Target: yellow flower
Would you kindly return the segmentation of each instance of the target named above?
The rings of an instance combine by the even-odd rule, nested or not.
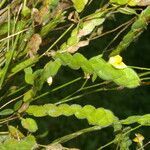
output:
[[[110,57],[109,61],[107,62],[109,63],[114,67],[118,69],[123,69],[128,67],[122,62],[122,57],[119,55],[115,55],[117,56]]]
[[[137,136],[132,140],[135,142],[141,144],[142,143],[144,139],[143,135],[142,135],[138,133],[134,135]]]

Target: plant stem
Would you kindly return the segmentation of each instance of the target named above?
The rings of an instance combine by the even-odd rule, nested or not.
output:
[[[0,3],[0,8],[3,7],[3,6],[6,2],[6,0],[2,0]]]
[[[56,91],[69,85],[78,81],[82,79],[80,76],[79,78],[75,79],[64,84],[55,88],[52,90],[48,92],[46,92],[34,98],[33,101],[34,101],[48,95],[51,93]]]
[[[139,77],[145,76],[150,74],[150,71],[147,72],[141,73],[140,72]]]
[[[0,107],[0,111],[2,109],[11,103],[21,98],[22,97],[24,96],[22,95],[18,96],[18,97],[11,100],[6,103]]]
[[[144,70],[150,71],[150,68],[141,67],[133,66],[127,66],[133,68],[133,69]]]
[[[84,96],[86,96],[90,94],[92,94],[98,92],[103,91],[116,90],[117,88],[108,89],[104,88],[99,88],[101,89],[97,89],[93,91],[83,94],[78,95],[67,99],[65,98],[55,103],[55,105],[57,105],[68,102],[72,101],[76,99],[78,99]]]
[[[81,135],[89,132],[100,130],[103,128],[99,126],[93,126],[95,127],[91,127],[84,129],[80,130],[71,134],[64,136],[53,141],[52,144],[63,143],[64,143],[68,141]]]
[[[116,140],[115,139],[111,141],[105,145],[100,147],[101,148],[96,149],[98,150],[101,150],[107,147],[115,142]]]
[[[0,124],[3,124],[9,121],[14,120],[18,118],[18,116],[14,116],[14,117],[3,120],[5,121],[0,121]]]
[[[150,80],[150,77],[146,77],[141,79],[142,81],[145,80]]]
[[[106,144],[107,145],[102,146],[96,150],[101,150],[107,147],[112,144],[117,140],[115,139],[113,139],[113,140]],[[129,133],[143,126],[141,125],[139,125],[135,127],[123,134],[123,136],[124,136]]]
[[[110,82],[106,81],[104,81],[104,82],[92,85],[93,86],[87,86],[81,89],[83,90],[81,91],[89,89],[103,85],[105,85]]]
[[[38,57],[41,58],[47,53],[60,41],[71,29],[74,25],[73,23],[59,38],[45,51],[41,56]]]

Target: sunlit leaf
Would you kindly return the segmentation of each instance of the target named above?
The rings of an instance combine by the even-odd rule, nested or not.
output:
[[[0,142],[0,149],[3,150],[20,150],[22,148],[26,149],[24,150],[29,150],[33,149],[37,147],[36,141],[34,137],[35,136],[30,135],[28,136],[23,139],[19,141],[16,139],[11,138],[13,139],[7,139],[2,145]]]
[[[33,85],[34,81],[34,79],[33,72],[31,67],[26,68],[24,69],[25,73],[25,79],[26,83]]]
[[[23,134],[24,133],[21,133],[18,129],[13,126],[9,125],[8,128],[10,134],[13,138],[17,139],[21,139],[25,137]]]
[[[102,127],[108,126],[112,124],[113,124],[116,118],[112,112],[106,109],[102,108],[96,108],[90,105],[87,105],[83,107],[79,106],[81,105],[77,105],[73,104],[73,105],[64,104],[57,106],[53,104],[46,104],[42,106],[31,105],[26,111],[29,114],[38,117],[44,116],[48,115],[52,117],[58,117],[62,115],[69,116],[74,115],[79,119],[87,119],[90,125],[98,125]]]
[[[78,12],[81,12],[83,10],[85,6],[88,2],[88,0],[79,0],[81,1],[77,0],[72,0],[73,3],[75,8]]]
[[[27,118],[25,119],[21,119],[21,122],[22,126],[30,132],[36,132],[38,129],[37,123],[35,122],[36,121],[31,118]]]

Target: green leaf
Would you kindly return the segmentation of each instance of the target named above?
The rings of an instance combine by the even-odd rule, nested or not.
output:
[[[60,12],[57,16],[56,14],[56,18],[55,16],[54,19],[49,22],[49,23],[42,27],[41,31],[40,32],[41,37],[45,38],[44,37],[49,33],[51,32],[49,31],[51,31],[60,23],[64,21],[64,16],[65,12],[61,13]]]
[[[19,101],[15,103],[13,108],[14,110],[15,111],[16,111],[20,108],[22,104],[22,100]]]
[[[96,26],[99,26],[103,24],[105,20],[105,18],[100,18],[96,19],[93,19],[89,21],[85,21],[82,25],[82,27],[79,31],[78,36],[80,37],[88,35],[93,31]]]
[[[44,108],[46,107],[34,105],[30,105],[28,109],[26,111],[27,113],[36,117],[42,117],[47,115],[47,110]]]
[[[0,149],[3,150],[19,150],[23,148],[24,150],[28,150],[35,149],[37,146],[36,141],[34,137],[35,136],[30,135],[21,140],[17,140],[12,138],[11,140],[11,138],[6,140],[3,144],[0,144]]]
[[[87,119],[88,119],[89,124],[94,125],[99,125],[103,127],[106,126],[110,125],[114,122],[115,118],[115,117],[112,112],[103,108],[99,108],[97,109],[89,115]]]
[[[95,111],[96,108],[94,106],[88,105],[86,105],[82,108],[84,109],[81,109],[75,113],[75,116],[80,119],[82,119],[86,118],[94,111]]]
[[[33,78],[34,82],[33,87],[34,85],[33,91],[35,95],[37,91],[41,90],[45,81],[42,77],[43,77],[44,73],[43,75],[43,69],[39,69],[37,70],[33,73],[34,79]]]
[[[132,14],[136,15],[137,14],[135,10],[128,7],[121,7],[123,8],[118,8],[118,11],[124,14],[129,15],[134,15]]]
[[[81,67],[84,72],[84,73],[88,74],[92,74],[93,70],[93,69],[90,63],[84,56],[79,53],[75,53],[73,56],[73,59],[75,59],[80,67]]]
[[[147,115],[139,116],[131,116],[126,119],[122,120],[121,121],[122,124],[126,124],[127,125],[135,123],[138,123],[144,126],[150,126],[150,114],[145,114]]]
[[[17,138],[21,139],[25,137],[24,136],[18,129],[13,126],[10,125],[8,126],[9,132],[13,138],[14,137],[15,139],[19,139]]]
[[[27,119],[21,119],[21,122],[22,126],[30,132],[36,132],[38,129],[37,123],[35,122],[36,121],[30,118],[25,118]]]
[[[129,68],[127,68],[119,70],[121,71],[123,75],[121,77],[114,79],[114,82],[119,85],[130,88],[134,88],[139,86],[140,84],[140,80],[137,74],[133,69]]]
[[[126,5],[135,6],[140,2],[136,0],[110,0],[111,3],[115,3],[121,5]]]
[[[75,60],[77,59],[72,59],[72,55],[70,53],[66,52],[62,54],[60,53],[56,54],[56,56],[54,57],[59,58],[57,60],[61,59],[59,60],[61,60],[61,64],[65,66],[66,65],[68,65],[70,68],[75,69],[75,70],[80,68],[77,61]]]
[[[4,141],[8,140],[9,136],[10,135],[5,134],[4,135],[0,135],[0,147],[1,149],[1,145]]]
[[[128,3],[128,0],[110,0],[111,3],[116,3],[120,5],[124,5]]]
[[[70,116],[74,114],[74,113],[68,104],[62,104],[58,106],[59,112],[65,116]]]
[[[0,25],[0,35],[2,35],[7,34],[8,30],[8,23],[7,22]]]
[[[23,99],[24,102],[28,102],[32,100],[32,99],[35,95],[34,91],[32,90],[34,89],[31,89],[25,93]]]
[[[81,12],[84,8],[85,6],[88,2],[88,0],[72,0],[73,3],[75,8],[77,11],[77,12]]]
[[[2,85],[4,81],[8,71],[10,64],[11,63],[14,52],[13,50],[9,50],[6,54],[6,62],[4,67],[3,70],[0,80],[0,90],[2,87]]]
[[[24,102],[18,110],[18,113],[22,113],[26,111],[29,106],[30,103],[29,102],[25,102],[25,104]]]
[[[107,63],[101,56],[97,56],[92,58],[91,57],[90,62],[96,74],[101,78],[105,80],[107,80],[115,82],[116,84],[121,86],[130,88],[134,88],[140,85],[140,80],[136,72],[132,69],[128,67],[124,69],[118,69],[114,68],[111,64]]]
[[[4,23],[0,25],[0,35],[3,35],[8,33],[8,29],[9,27],[8,22],[4,22]],[[21,20],[20,22],[18,19],[16,27],[16,32],[18,32],[23,29],[26,23],[26,21]],[[14,20],[10,20],[10,33],[11,33],[14,26],[15,21]]]
[[[32,58],[30,58],[18,64],[14,67],[13,67],[11,71],[14,75],[15,74],[19,72],[30,66],[34,65],[38,60],[38,58],[36,57]]]
[[[52,76],[50,77],[52,77],[56,75],[58,71],[61,66],[61,65],[60,61],[56,60],[53,62],[51,61],[46,64],[44,68],[43,75],[42,74],[43,77],[42,78],[46,81],[48,77]]]
[[[103,108],[99,108],[97,109],[94,107],[90,105],[87,105],[82,108],[81,106],[76,104],[70,105],[66,104],[62,104],[58,106],[54,104],[46,104],[42,106],[30,105],[29,108],[25,111],[29,114],[38,117],[44,116],[48,115],[52,117],[58,117],[62,115],[69,116],[74,115],[79,119],[87,119],[89,123],[89,124],[94,125],[98,125],[102,127],[108,126],[112,124],[116,121],[116,118],[112,112],[108,110]]]
[[[25,17],[29,16],[31,12],[31,11],[27,6],[23,6],[23,8],[21,14]]]
[[[121,123],[124,124],[129,125],[137,122],[141,117],[142,116],[131,116],[126,119],[122,120],[121,119]]]
[[[118,133],[115,137],[114,142],[118,147],[120,150],[130,150],[130,145],[131,147],[132,141],[130,139],[130,132],[131,128],[129,127],[127,127],[123,129],[122,132],[118,132]]]
[[[137,122],[142,125],[145,126],[150,126],[150,114],[145,114],[147,115],[142,116]]]
[[[5,109],[1,111],[0,112],[0,116],[10,115],[13,114],[14,110],[12,109]]]
[[[25,79],[26,83],[33,85],[34,81],[34,79],[33,72],[31,67],[26,68],[24,69],[25,75]]]

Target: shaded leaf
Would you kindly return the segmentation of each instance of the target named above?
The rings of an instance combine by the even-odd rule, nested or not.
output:
[[[22,100],[21,100],[17,102],[16,102],[13,108],[14,110],[15,111],[16,111],[20,108],[22,104]]]
[[[14,110],[12,109],[5,109],[1,111],[0,112],[0,116],[10,115],[13,114]]]
[[[23,61],[12,68],[11,72],[14,74],[15,74],[23,70],[28,67],[34,65],[37,61],[38,63],[38,58],[36,57],[34,58],[30,58],[26,60]]]

